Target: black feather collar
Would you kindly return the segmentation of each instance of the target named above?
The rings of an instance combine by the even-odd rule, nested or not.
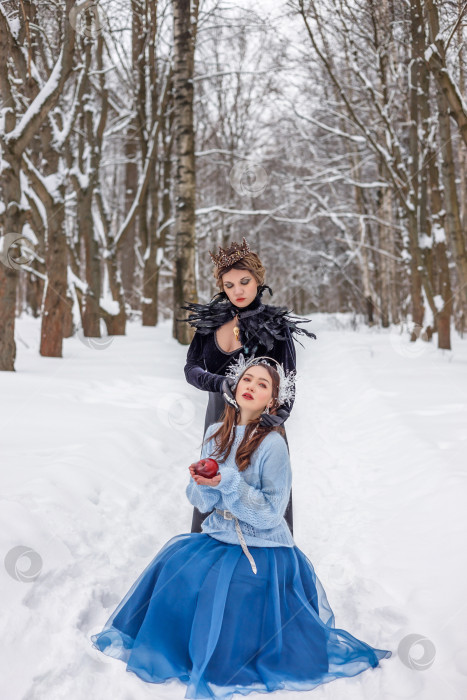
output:
[[[298,327],[297,323],[308,323],[312,319],[299,319],[290,315],[286,307],[279,307],[261,303],[261,296],[266,288],[272,297],[273,293],[269,285],[260,285],[255,299],[246,307],[240,308],[232,304],[225,292],[220,292],[214,296],[210,302],[206,304],[189,303],[180,307],[191,312],[187,319],[175,319],[178,321],[187,322],[202,335],[207,335],[226,323],[238,314],[240,333],[240,340],[246,352],[255,353],[260,342],[269,353],[274,345],[274,339],[283,340],[287,338],[285,331],[286,327],[290,328],[291,333],[304,334],[311,338],[317,339],[315,334],[303,328]]]

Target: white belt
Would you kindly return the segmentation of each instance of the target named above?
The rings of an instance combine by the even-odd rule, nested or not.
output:
[[[243,536],[237,517],[227,510],[223,510],[216,508],[216,512],[223,516],[227,520],[235,519],[235,526],[240,543],[245,554],[250,562],[253,571],[256,575],[257,571],[255,562],[250,552],[249,551]]]

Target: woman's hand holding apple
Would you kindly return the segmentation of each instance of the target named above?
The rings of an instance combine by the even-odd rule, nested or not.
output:
[[[208,478],[197,473],[195,468],[198,467],[199,469],[199,462],[195,462],[189,466],[189,470],[192,477],[198,485],[205,485],[215,487],[220,483],[221,479],[221,475],[220,473],[210,478]]]

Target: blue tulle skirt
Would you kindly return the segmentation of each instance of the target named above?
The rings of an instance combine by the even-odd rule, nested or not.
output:
[[[231,698],[233,693],[270,692],[280,689],[307,690],[340,677],[354,676],[367,669],[378,665],[380,659],[391,656],[391,651],[374,648],[334,625],[334,616],[323,588],[310,561],[298,547],[249,547],[258,569],[255,575],[240,545],[221,542],[203,532],[176,535],[166,543],[138,578],[116,608],[100,633],[91,636],[91,640],[97,649],[126,663],[128,669],[146,682],[159,683],[175,678],[187,685],[185,698]]]

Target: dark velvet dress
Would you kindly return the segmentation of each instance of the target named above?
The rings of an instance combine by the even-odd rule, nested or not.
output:
[[[217,296],[224,302],[206,305],[190,304],[184,307],[198,313],[197,321],[191,321],[192,325],[199,324],[188,350],[186,363],[184,370],[187,382],[201,390],[209,392],[204,429],[204,437],[208,426],[220,420],[225,404],[221,391],[221,387],[229,364],[242,353],[246,359],[265,355],[271,357],[283,365],[286,372],[296,369],[296,356],[292,332],[303,333],[316,339],[314,334],[297,327],[297,322],[287,317],[287,309],[266,305],[261,302],[261,295],[267,287],[272,295],[269,287],[265,285],[258,288],[258,294],[249,306],[242,308],[234,306],[224,293]],[[233,317],[238,313],[240,332],[240,341],[244,344],[230,353],[219,348],[215,331]],[[204,519],[213,511],[202,513],[194,506],[191,532],[202,532],[201,525]],[[293,536],[292,488],[284,517]],[[290,413],[294,403],[293,399],[290,404],[280,407]],[[285,441],[288,449],[287,434],[283,423]]]

